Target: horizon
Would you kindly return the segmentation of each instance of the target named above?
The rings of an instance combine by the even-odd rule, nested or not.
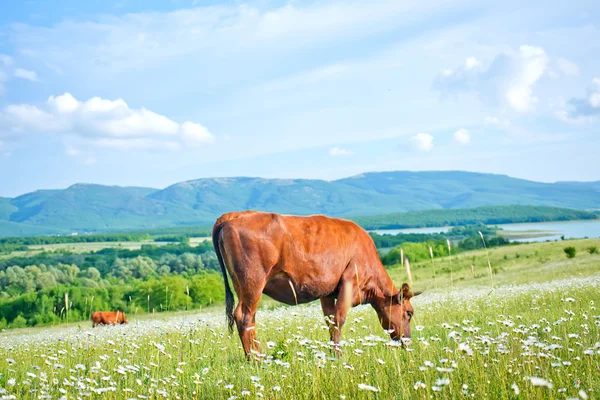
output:
[[[82,185],[127,188],[134,188],[153,189],[158,191],[163,190],[171,186],[183,183],[204,180],[231,179],[253,179],[276,180],[319,180],[328,182],[332,182],[357,177],[368,174],[389,173],[403,173],[407,172],[414,173],[464,173],[490,175],[503,176],[515,179],[538,183],[554,184],[559,183],[568,183],[572,182],[581,183],[591,183],[600,182],[595,180],[589,181],[585,181],[581,180],[577,181],[572,180],[568,181],[559,180],[546,182],[527,179],[500,173],[490,173],[474,171],[460,170],[423,170],[419,171],[405,170],[388,170],[384,171],[368,171],[362,172],[349,176],[345,176],[333,179],[301,178],[291,178],[287,177],[277,178],[269,178],[258,176],[215,176],[203,177],[181,181],[173,182],[165,186],[159,187],[132,185],[106,184],[91,182],[75,182],[67,186],[52,188],[39,188],[29,192],[22,193],[12,196],[7,196],[0,194],[0,197],[12,199],[25,195],[39,191],[66,190],[73,186]]]
[[[414,4],[380,0],[369,3],[333,0],[299,3],[292,1],[169,1],[114,0],[95,5],[68,0],[64,10],[36,0],[24,4],[0,4],[0,168],[3,172],[0,196],[12,197],[44,188],[64,188],[78,182],[123,186],[162,187],[203,176],[257,176],[267,178],[336,180],[366,171],[423,170],[463,170],[504,175],[539,182],[600,181],[600,168],[594,168],[600,147],[600,60],[593,55],[600,53],[600,11],[593,0],[583,0],[551,7],[541,0],[524,3],[512,0],[503,3],[456,0]]]

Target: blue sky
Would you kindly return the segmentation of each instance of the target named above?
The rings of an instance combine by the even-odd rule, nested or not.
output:
[[[600,11],[594,1],[559,2],[549,7],[547,1],[493,1],[269,1],[64,1],[62,10],[52,1],[1,2],[0,10],[0,196],[13,196],[37,189],[64,188],[76,182],[161,187],[183,180],[214,176],[249,176],[335,179],[370,170],[464,170],[498,173],[540,181],[575,180],[600,180],[600,56]]]

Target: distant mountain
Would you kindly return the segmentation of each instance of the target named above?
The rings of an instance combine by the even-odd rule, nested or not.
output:
[[[541,183],[499,175],[455,171],[439,172],[416,172],[398,171],[367,173],[334,181],[299,179],[272,179],[237,177],[233,178],[208,178],[177,183],[164,189],[77,184],[62,190],[41,190],[10,199],[0,197],[0,236],[143,229],[185,225],[210,225],[222,213],[234,210],[253,209],[298,214],[322,213],[334,216],[362,216],[420,210],[462,208],[497,205],[540,205],[581,209],[597,209],[600,204],[600,182],[573,182]]]

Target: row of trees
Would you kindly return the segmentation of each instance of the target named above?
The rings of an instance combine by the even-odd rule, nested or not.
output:
[[[218,262],[214,253],[206,253],[200,254],[184,253],[178,256],[173,254],[164,254],[156,261],[146,256],[138,256],[134,258],[117,258],[109,269],[103,269],[105,273],[94,267],[80,269],[77,265],[60,263],[48,266],[44,264],[21,267],[17,265],[9,267],[4,271],[0,271],[0,298],[10,298],[26,293],[40,291],[51,288],[57,285],[77,286],[91,288],[103,288],[112,285],[127,283],[132,281],[156,279],[163,276],[178,275],[188,277],[217,270]]]
[[[60,263],[67,264],[75,264],[81,269],[85,269],[94,267],[100,271],[103,276],[110,272],[116,259],[127,259],[139,257],[148,257],[157,262],[164,256],[179,256],[186,253],[200,255],[207,269],[215,270],[219,269],[218,263],[212,245],[211,241],[205,241],[196,246],[191,246],[186,243],[175,243],[162,246],[152,245],[142,245],[140,249],[134,250],[115,247],[88,253],[74,253],[64,249],[60,250],[43,252],[33,255],[0,258],[0,272],[11,266],[16,266],[25,267],[29,265],[56,265]]]
[[[98,310],[121,310],[128,314],[174,310],[182,310],[200,307],[224,300],[224,290],[221,276],[215,273],[205,272],[191,277],[176,276],[172,275],[141,281],[131,281],[125,284],[108,282],[105,287],[74,286],[67,284],[59,285],[30,292],[8,299],[0,299],[0,328],[47,325],[67,320],[72,321],[88,320],[92,312]],[[69,305],[65,304],[65,292],[68,292]]]
[[[445,209],[418,211],[360,217],[353,218],[353,220],[366,229],[396,229],[426,227],[455,226],[475,225],[479,224],[492,225],[514,223],[560,221],[591,219],[598,219],[599,215],[594,212],[546,206],[515,206],[488,206],[465,209]]]
[[[186,241],[162,246],[144,244],[138,251],[119,248],[107,248],[94,252],[80,254],[62,250],[25,256],[7,257],[0,259],[0,328],[52,324],[67,319],[67,309],[69,321],[87,320],[94,310],[122,310],[128,313],[158,312],[169,310],[181,310],[223,301],[224,296],[222,279],[219,264],[210,242],[191,247]],[[65,292],[69,293],[69,305],[65,304]]]
[[[371,236],[377,248],[388,248],[407,243],[418,243],[449,240],[456,241],[469,237],[478,236],[480,231],[487,236],[494,236],[500,228],[496,227],[492,227],[484,225],[472,225],[474,226],[454,227],[447,232],[433,233],[412,233],[386,234],[370,233]]]

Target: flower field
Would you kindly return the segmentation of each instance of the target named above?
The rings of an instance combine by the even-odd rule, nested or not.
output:
[[[493,290],[483,287],[431,290],[413,300],[415,311],[412,343],[407,350],[388,340],[369,305],[351,310],[342,334],[343,353],[337,357],[331,350],[327,328],[318,305],[264,309],[257,316],[257,333],[265,354],[263,363],[246,362],[238,337],[227,332],[222,308],[203,313],[131,321],[129,325],[92,329],[91,324],[0,334],[0,398],[25,399],[93,398],[104,399],[228,399],[232,398],[311,399],[475,398],[504,399],[513,398],[600,399],[600,274],[586,277],[575,277],[540,283],[498,286]]]

